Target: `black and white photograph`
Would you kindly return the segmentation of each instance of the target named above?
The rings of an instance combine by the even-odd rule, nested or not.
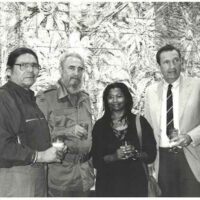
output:
[[[83,197],[88,198],[109,197],[200,197],[200,2],[182,1],[88,1],[51,1],[47,2],[42,0],[24,1],[0,1],[0,138],[0,197],[54,197]]]

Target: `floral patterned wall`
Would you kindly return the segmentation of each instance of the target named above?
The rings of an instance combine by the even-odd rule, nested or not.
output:
[[[123,81],[130,89],[134,99],[134,106],[133,111],[136,113],[143,113],[144,101],[144,96],[146,87],[153,82],[159,80],[161,76],[155,59],[155,55],[159,47],[168,43],[173,44],[180,48],[183,56],[183,71],[186,76],[200,76],[200,59],[199,55],[200,45],[200,3],[196,2],[153,2],[95,2],[91,3],[53,2],[0,2],[0,48],[1,52],[0,56],[1,70],[0,80],[1,84],[5,83],[5,72],[8,53],[16,47],[25,46],[29,47],[36,51],[38,55],[42,69],[36,83],[32,88],[37,92],[45,89],[54,84],[59,79],[58,66],[60,54],[66,51],[74,51],[79,53],[84,57],[86,64],[86,70],[83,87],[89,92],[92,105],[94,121],[102,115],[102,93],[106,85],[114,81]]]

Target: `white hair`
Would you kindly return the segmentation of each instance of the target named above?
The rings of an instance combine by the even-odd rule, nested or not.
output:
[[[66,52],[62,54],[60,58],[59,65],[60,69],[61,68],[63,67],[63,63],[65,62],[68,57],[73,57],[78,58],[82,63],[84,67],[84,60],[81,56],[80,54],[76,53],[70,53]]]

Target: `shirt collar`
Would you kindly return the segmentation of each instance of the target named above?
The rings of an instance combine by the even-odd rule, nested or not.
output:
[[[175,88],[179,86],[181,78],[181,74],[179,77],[179,78],[174,82],[170,84],[174,87],[171,88]],[[168,88],[169,83],[167,83],[163,78],[163,84],[164,88]]]
[[[57,92],[58,96],[58,99],[61,99],[70,95],[67,91],[67,90],[63,83],[61,79],[57,82],[57,88],[58,88]],[[82,90],[80,90],[77,94],[79,98],[79,100],[85,99],[87,96],[88,95],[84,95],[84,91]]]
[[[20,94],[22,94],[26,96],[27,96],[33,100],[35,100],[35,96],[33,91],[29,89],[27,90],[15,83],[13,81],[9,80],[7,84],[9,85],[9,87],[13,88],[20,92]]]
[[[57,95],[58,99],[63,99],[61,98],[69,97],[69,93],[68,93],[66,88],[63,83],[61,79],[57,82],[57,89],[58,87],[57,91]],[[78,102],[80,102],[87,98],[87,95],[84,94],[83,90],[80,90],[77,94],[78,98]]]
[[[69,95],[66,88],[65,87],[61,80],[60,79],[57,83],[57,87],[58,87],[57,91],[58,99],[61,99]]]

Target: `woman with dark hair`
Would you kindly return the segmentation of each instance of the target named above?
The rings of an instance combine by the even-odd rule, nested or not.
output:
[[[93,142],[91,152],[93,159],[93,164],[97,171],[96,182],[96,196],[103,197],[143,197],[147,196],[147,180],[144,169],[142,165],[142,161],[148,164],[153,162],[155,160],[156,152],[156,143],[153,134],[152,128],[144,117],[140,118],[142,130],[142,149],[140,152],[140,145],[135,122],[136,115],[132,114],[131,110],[133,105],[132,97],[127,86],[122,83],[116,82],[107,86],[103,93],[104,113],[103,117],[96,122],[93,129]]]

